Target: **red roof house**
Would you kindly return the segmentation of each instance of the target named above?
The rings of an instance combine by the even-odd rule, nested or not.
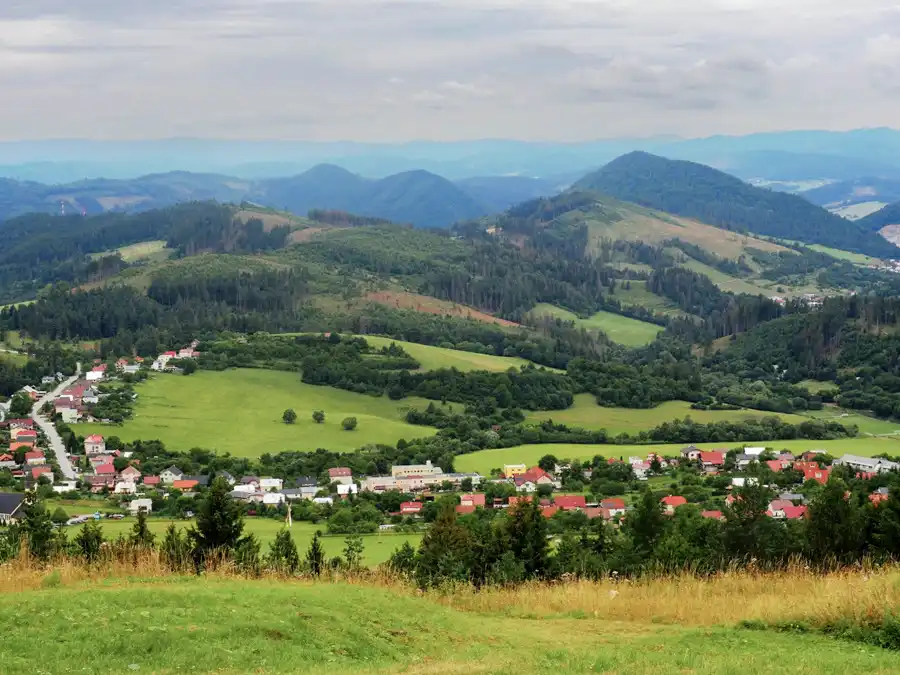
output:
[[[816,469],[808,469],[804,471],[804,482],[810,480],[814,480],[822,484],[827,484],[831,470],[815,468]]]
[[[516,506],[521,503],[532,502],[532,496],[510,496],[508,499],[508,506],[512,507]]]
[[[703,518],[719,520],[724,520],[724,516],[722,512],[717,510],[706,510],[701,512],[701,515]]]
[[[459,515],[466,515],[474,513],[476,510],[476,506],[469,504],[461,504],[456,506],[456,513]]]
[[[159,476],[144,476],[142,480],[142,484],[149,486],[158,486],[161,481]]]
[[[778,473],[790,466],[790,462],[785,461],[781,460],[769,460],[765,462],[771,471]]]
[[[36,441],[37,437],[37,432],[33,430],[22,428],[12,430],[11,437],[19,441],[27,442],[30,441]]]
[[[464,494],[460,496],[461,505],[465,506],[482,507],[486,506],[485,495],[482,493],[472,493],[470,494]]]
[[[37,479],[41,476],[45,475],[52,479],[53,477],[53,472],[51,467],[47,466],[36,466],[31,469],[32,478]]]
[[[116,469],[112,463],[104,463],[94,467],[94,471],[96,475],[116,475]]]
[[[557,507],[563,510],[573,510],[584,509],[586,506],[586,498],[582,495],[560,495],[555,497],[554,502]]]
[[[807,508],[806,505],[785,507],[784,512],[785,518],[790,520],[804,518],[807,514]]]
[[[717,467],[724,466],[725,462],[725,452],[717,451],[700,451],[700,461],[704,466]]]
[[[39,464],[45,462],[45,457],[43,451],[39,450],[31,450],[33,451],[26,452],[24,457],[27,464]]]
[[[550,518],[558,512],[559,512],[560,508],[556,506],[549,506],[541,508],[542,515],[547,518]]]
[[[553,484],[554,482],[553,477],[547,472],[535,465],[516,478],[520,478],[525,482],[531,482],[540,485]]]
[[[335,468],[328,469],[328,474],[331,479],[341,478],[352,477],[352,472],[350,468],[344,467],[337,467]]]
[[[400,508],[400,515],[418,515],[421,511],[423,507],[423,502],[412,501],[410,502],[405,502],[401,503]]]
[[[20,448],[33,449],[34,445],[34,442],[11,442],[8,449],[11,454]],[[28,454],[26,451],[26,455]]]
[[[626,507],[625,501],[620,498],[608,498],[602,500],[600,504],[601,508],[604,508],[614,510],[624,510]]]
[[[199,485],[199,481],[195,479],[183,479],[181,480],[175,480],[172,485],[174,489],[180,490],[184,492],[189,491],[195,488]]]
[[[872,504],[876,506],[885,501],[889,499],[889,494],[885,493],[877,492],[876,493],[870,494],[868,498]]]
[[[668,496],[661,499],[661,504],[663,505],[664,509],[667,514],[673,514],[675,509],[680,506],[687,504],[687,500],[681,496]]]

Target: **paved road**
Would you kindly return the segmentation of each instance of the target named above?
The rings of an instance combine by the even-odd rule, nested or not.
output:
[[[52,392],[47,394],[35,403],[32,410],[32,418],[47,438],[56,456],[58,464],[64,477],[72,481],[76,478],[76,474],[70,462],[64,445],[52,422],[43,417],[38,413],[45,403],[53,401],[63,390],[75,382],[81,374],[81,364],[78,363],[75,375],[64,381]]]

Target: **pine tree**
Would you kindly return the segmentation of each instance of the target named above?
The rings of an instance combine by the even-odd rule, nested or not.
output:
[[[228,556],[232,555],[240,542],[244,525],[241,505],[231,498],[229,484],[222,477],[216,477],[206,497],[202,502],[197,514],[195,526],[188,531],[188,539],[191,543],[195,563],[199,568],[210,555],[216,553]]]
[[[139,509],[136,522],[134,524],[130,538],[130,543],[135,546],[143,548],[153,548],[155,541],[155,535],[150,531],[147,521],[147,514],[145,509]]]
[[[662,512],[660,502],[650,489],[645,489],[638,505],[626,520],[626,531],[630,534],[635,551],[643,556],[651,554],[657,542],[662,535],[666,524],[666,519]]]
[[[535,500],[529,500],[518,504],[509,510],[509,517],[505,527],[506,535],[510,543],[510,547],[515,556],[523,565],[526,578],[540,578],[546,574],[549,564],[549,552],[547,536],[547,521]]]
[[[161,548],[162,557],[167,566],[173,571],[182,571],[187,565],[190,555],[190,543],[173,522],[167,528]]]
[[[41,560],[47,560],[51,555],[54,548],[54,539],[53,522],[43,503],[37,497],[34,492],[29,492],[25,500],[24,515],[21,525],[22,532],[27,538],[30,554]]]
[[[314,535],[306,554],[306,563],[309,570],[312,575],[317,577],[321,575],[325,562],[325,554],[320,540],[321,532],[317,530]]]
[[[860,517],[846,493],[846,483],[837,479],[831,479],[810,503],[807,527],[807,536],[809,551],[815,561],[825,561],[832,557],[838,561],[846,561],[856,558],[861,549],[860,532]]]
[[[290,531],[286,528],[282,528],[276,536],[274,540],[270,545],[270,551],[267,557],[267,565],[278,572],[284,574],[292,574],[296,573],[300,563],[299,557],[296,546],[291,536]]]
[[[256,577],[260,575],[261,571],[261,562],[260,555],[261,545],[255,534],[252,533],[242,538],[235,552],[235,562],[239,570],[243,573],[249,576]]]
[[[416,572],[418,584],[423,588],[439,584],[445,581],[465,581],[468,577],[468,561],[470,546],[469,531],[458,523],[454,505],[448,502],[441,504],[437,517],[422,539],[417,558]]]
[[[99,556],[104,540],[102,529],[95,519],[86,522],[76,537],[74,541],[80,552],[88,562],[94,561]]]

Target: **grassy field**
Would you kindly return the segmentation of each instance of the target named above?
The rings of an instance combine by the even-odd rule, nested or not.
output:
[[[620,282],[615,291],[614,297],[625,306],[641,306],[653,312],[669,316],[684,316],[685,312],[668,299],[653,293],[647,290],[647,281],[631,280],[627,282],[630,288],[624,288],[624,282]]]
[[[855,263],[859,265],[867,265],[879,262],[879,260],[866,255],[833,248],[817,244],[803,244],[811,249],[831,256],[840,260],[844,260]]]
[[[654,324],[603,311],[597,313],[587,319],[580,319],[573,313],[561,308],[545,303],[540,303],[530,311],[534,316],[548,315],[568,321],[574,321],[577,325],[589,330],[601,330],[613,341],[626,346],[636,347],[643,346],[652,342],[663,328]]]
[[[454,463],[456,470],[468,472],[475,471],[487,476],[492,468],[502,468],[503,464],[522,463],[534,466],[543,455],[552,454],[561,459],[572,459],[589,460],[596,455],[626,459],[630,456],[646,457],[648,452],[657,452],[666,455],[676,455],[687,444],[623,445],[583,445],[562,443],[558,444],[528,445],[481,451],[456,457]],[[836,457],[846,454],[852,454],[869,457],[884,453],[894,456],[900,455],[900,438],[861,438],[817,441],[803,440],[756,442],[697,443],[701,449],[716,449],[746,446],[767,446],[778,450],[785,449],[796,454],[813,449],[824,449]]]
[[[486,370],[498,372],[531,364],[528,360],[518,358],[487,355],[401,341],[383,337],[364,335],[363,337],[374,347],[388,346],[393,342],[400,346],[421,364],[421,371],[434,370],[441,368],[455,368],[461,371]]]
[[[691,409],[690,403],[679,401],[665,402],[652,409],[609,408],[598,406],[592,394],[578,394],[571,408],[561,411],[526,412],[526,417],[529,421],[536,422],[548,419],[571,426],[589,429],[605,429],[614,434],[625,432],[631,433],[649,429],[662,423],[690,416],[694,422],[705,423],[724,421],[739,421],[749,418],[756,418],[768,416],[772,414],[751,410],[727,411],[704,411]],[[805,420],[802,416],[779,414],[782,419],[796,424]]]
[[[364,563],[368,566],[374,567],[388,560],[392,553],[406,541],[417,547],[422,538],[421,534],[386,534],[363,535],[364,549]],[[294,522],[290,532],[300,554],[305,553],[316,531],[321,531],[323,535],[322,540],[325,552],[329,558],[342,555],[345,539],[343,535],[326,535],[327,527],[325,523]],[[245,532],[255,534],[261,542],[264,553],[268,551],[269,545],[284,526],[283,521],[267,518],[247,517],[245,521]],[[127,537],[132,531],[135,519],[129,516],[121,520],[99,520],[106,539],[115,539],[121,534]],[[192,526],[193,520],[174,520],[150,516],[148,520],[149,528],[160,540],[171,523],[184,530]],[[80,525],[65,528],[71,540],[80,529]],[[77,509],[73,510],[63,506],[70,515],[77,515]],[[88,510],[84,507],[82,512],[90,514],[98,509]],[[114,509],[100,508],[101,513]]]
[[[45,575],[44,589],[0,594],[0,618],[5,628],[0,650],[4,675],[145,673],[288,674],[432,674],[536,675],[550,672],[619,675],[735,675],[754,672],[770,675],[884,675],[897,672],[897,656],[887,650],[814,635],[738,629],[739,620],[773,617],[784,623],[813,611],[816,617],[843,612],[850,616],[881,611],[897,600],[897,579],[884,574],[873,580],[859,572],[852,580],[748,577],[709,581],[658,581],[640,585],[582,584],[535,586],[477,594],[466,592],[447,596],[417,595],[405,587],[303,581],[245,580],[215,576],[124,579],[54,588],[53,575]]]
[[[130,263],[151,258],[156,259],[164,259],[168,254],[165,241],[147,241],[123,247],[117,250],[124,261]]]
[[[893,435],[900,434],[900,423],[880,419],[862,414],[856,411],[844,409],[834,406],[827,406],[821,411],[810,411],[805,415],[817,419],[835,421],[845,425],[857,425],[861,434],[882,435]]]
[[[799,382],[797,386],[803,387],[812,393],[818,393],[824,390],[834,389],[838,388],[836,384],[832,382],[815,380],[804,380]]]
[[[200,371],[191,376],[159,375],[135,388],[138,395],[133,418],[122,425],[80,424],[75,426],[76,433],[87,435],[97,433],[107,436],[118,436],[125,441],[161,439],[169,448],[184,451],[197,446],[248,458],[288,450],[311,451],[321,447],[336,451],[350,451],[370,443],[394,443],[401,438],[410,439],[433,434],[435,430],[407,424],[402,417],[410,407],[425,407],[428,401],[414,398],[397,401],[302,383],[299,374],[255,369],[239,369],[222,372]],[[282,413],[289,407],[297,411],[298,419],[294,425],[283,424]],[[358,420],[358,428],[351,432],[342,430],[341,420],[354,415]],[[315,424],[310,415],[317,409],[326,413],[326,423]]]

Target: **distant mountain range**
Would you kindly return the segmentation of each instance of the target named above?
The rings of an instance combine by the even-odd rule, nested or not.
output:
[[[95,179],[60,185],[53,185],[0,179],[0,220],[30,212],[95,214],[110,211],[143,211],[183,202],[213,200],[232,203],[247,201],[304,215],[313,208],[341,210],[367,216],[375,216],[424,227],[438,227],[500,211],[531,198],[555,194],[565,186],[556,182],[523,177],[497,177],[475,178],[454,183],[440,176],[421,170],[404,172],[378,180],[364,178],[334,165],[319,165],[298,176],[252,181],[223,175],[182,172],[149,175],[130,180]]]
[[[829,207],[850,206],[867,202],[881,202],[888,203],[900,201],[900,179],[879,178],[870,176],[852,180],[835,182],[802,192],[802,196],[815,204]]]
[[[897,257],[899,250],[867,226],[841,218],[799,196],[752,186],[728,174],[697,163],[668,159],[642,152],[633,152],[618,158],[601,169],[586,176],[575,184],[575,189],[592,190],[626,201],[697,220],[726,229],[818,244],[879,257]]]
[[[235,141],[192,139],[173,139],[138,141],[37,141],[0,143],[0,176],[35,182],[61,184],[92,177],[128,179],[180,169],[200,173],[224,174],[252,180],[299,174],[323,163],[340,165],[353,173],[378,178],[414,170],[425,170],[456,181],[477,176],[523,176],[572,180],[630,151],[639,150],[671,158],[699,162],[741,177],[788,181],[820,179],[847,180],[865,176],[900,178],[900,131],[881,128],[842,132],[798,131],[689,139],[665,137],[562,143],[486,140],[458,142],[417,142],[389,144],[343,142]]]

